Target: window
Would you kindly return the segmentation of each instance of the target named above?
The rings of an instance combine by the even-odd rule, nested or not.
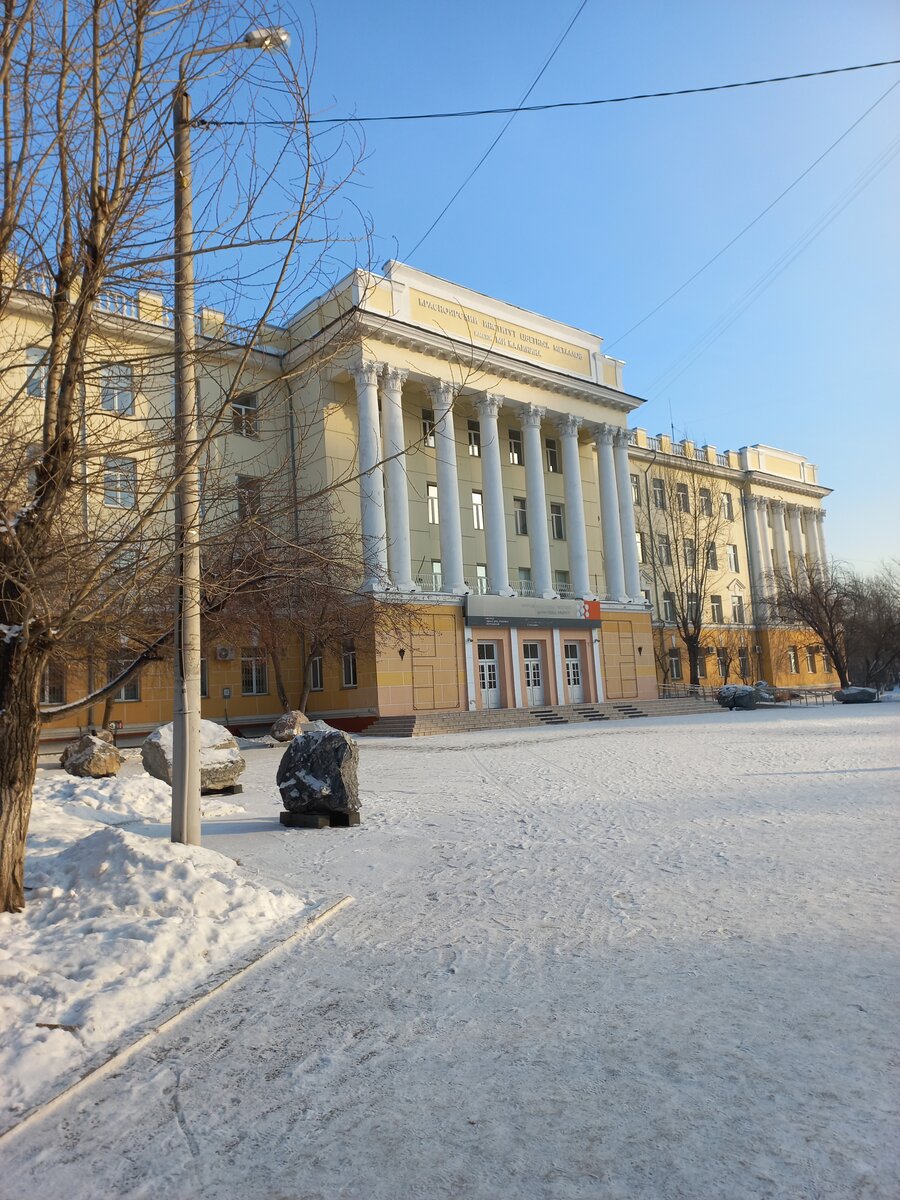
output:
[[[806,663],[807,671],[811,674],[815,674],[817,671],[816,653],[814,648],[807,646],[806,649]]]
[[[687,567],[694,567],[696,562],[696,552],[694,539],[689,538],[685,538],[684,543],[684,560]]]
[[[46,351],[40,347],[29,347],[25,350],[27,371],[26,386],[26,394],[32,398],[44,399],[48,374],[48,369],[46,361]]]
[[[788,669],[791,674],[799,674],[799,658],[797,648],[796,646],[790,646],[787,651]]]
[[[750,666],[749,653],[746,647],[742,646],[739,650],[738,655],[738,663],[739,673],[742,679],[746,681],[750,676]]]
[[[663,595],[663,619],[667,622],[674,622],[676,618],[674,593],[670,591],[665,591]]]
[[[440,591],[442,587],[442,565],[441,560],[431,560],[432,586],[434,591]]]
[[[524,465],[524,455],[521,430],[517,429],[511,428],[508,435],[509,441],[509,461],[511,465]]]
[[[689,514],[691,510],[689,490],[687,483],[677,483],[675,487],[675,492],[676,504],[679,511],[683,513]]]
[[[467,420],[468,447],[468,452],[470,457],[480,457],[481,449],[481,436],[480,425],[477,420]]]
[[[428,483],[426,486],[428,519],[429,524],[439,525],[439,510],[438,489],[436,483]]]
[[[232,401],[232,420],[234,433],[249,438],[255,438],[258,434],[258,402],[256,393],[243,393],[234,397]]]
[[[261,510],[261,481],[258,477],[246,476],[238,476],[236,485],[238,517],[239,521],[248,521],[258,516]]]
[[[733,499],[731,493],[723,492],[721,501],[722,507],[722,514],[725,520],[732,521],[734,517]]]
[[[828,653],[823,650],[822,655],[823,672],[827,674],[831,673],[833,670],[832,662]]]
[[[309,667],[310,691],[324,691],[324,684],[323,657],[319,655],[311,657]]]
[[[712,570],[718,570],[718,563],[717,550],[714,543],[709,543],[707,550],[707,566]]]
[[[710,489],[703,487],[698,490],[700,512],[705,516],[712,516],[713,511],[712,498]]]
[[[676,682],[682,680],[683,677],[680,651],[676,649],[670,649],[668,652],[669,671],[671,679]]]
[[[730,544],[726,546],[728,566],[729,570],[736,572],[740,570],[739,563],[738,550],[736,545]]]
[[[473,526],[476,530],[484,530],[484,519],[483,496],[482,492],[478,491],[472,491],[472,498]]]
[[[739,624],[743,624],[745,620],[744,601],[742,596],[738,595],[732,595],[731,600],[732,613],[731,618],[733,623]]]
[[[716,651],[718,670],[719,675],[724,679],[728,677],[730,670],[730,658],[727,650],[720,648]]]
[[[530,567],[518,567],[518,578],[519,584],[518,589],[520,596],[531,596],[534,594],[532,578],[532,573]]]
[[[653,507],[659,510],[666,510],[666,502],[665,485],[663,480],[655,477],[652,481],[652,487]]]
[[[268,691],[267,657],[264,648],[257,646],[250,646],[241,648],[241,677],[242,695],[266,695]]]
[[[724,619],[722,597],[719,595],[712,595],[710,598],[711,610],[711,619],[714,624],[722,624]]]
[[[423,444],[427,447],[435,447],[434,424],[434,414],[433,410],[423,409],[421,413],[421,423]]]
[[[657,538],[658,556],[659,560],[663,566],[672,566],[672,560],[671,542],[668,535],[662,535]]]
[[[206,657],[201,657],[200,662],[200,692],[201,698],[209,698],[209,693],[208,666],[208,661]]]
[[[514,510],[514,525],[516,534],[522,536],[527,535],[527,508],[525,498],[514,498],[513,502]]]
[[[703,679],[707,679],[707,674],[706,655],[704,647],[700,647],[698,651],[697,666],[698,678]]]
[[[479,595],[487,594],[488,590],[488,586],[487,565],[479,563],[476,566],[475,593]]]
[[[633,504],[637,507],[641,507],[641,503],[640,482],[637,474],[629,474]]]
[[[135,459],[117,458],[106,458],[104,468],[104,505],[114,507],[133,508],[136,502],[137,466]]]
[[[140,700],[140,680],[138,674],[126,682],[112,695],[117,702],[136,702]],[[133,658],[129,655],[109,658],[107,662],[107,683],[111,682],[133,662]]]
[[[59,705],[65,703],[65,668],[63,663],[51,659],[43,673],[41,682],[40,699],[40,705]]]
[[[554,573],[554,588],[559,594],[564,596],[569,593],[571,588],[570,573],[566,570],[556,570]]]
[[[545,438],[545,448],[547,469],[548,473],[560,473],[561,469],[558,444],[556,439],[552,438]]]
[[[651,601],[650,589],[641,589],[641,593],[645,603],[649,605]]]
[[[565,517],[564,506],[559,503],[550,503],[550,520],[552,536],[555,540],[566,540]]]
[[[695,623],[699,622],[700,612],[700,604],[698,592],[689,591],[686,598],[687,602],[687,613],[690,620]]]
[[[635,535],[636,541],[638,562],[642,564],[646,562],[646,535],[642,532],[637,532]]]
[[[109,363],[102,366],[100,375],[101,387],[101,406],[104,410],[122,415],[132,414],[134,405],[133,372],[131,365],[126,363]]]

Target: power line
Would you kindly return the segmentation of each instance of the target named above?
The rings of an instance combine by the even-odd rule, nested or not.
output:
[[[511,109],[508,119],[475,165],[466,176],[435,219],[405,257],[411,259],[424,242],[430,235],[458,197],[487,159],[502,138],[523,105],[535,88],[565,40],[586,5],[587,0],[582,0],[578,8],[515,109]]]
[[[563,101],[525,106],[524,100],[515,106],[473,110],[461,110],[408,114],[396,114],[309,118],[308,123],[312,125],[362,124],[452,119],[537,112],[597,106],[708,93],[767,85],[873,69],[900,64],[897,59],[749,80],[647,93],[642,93],[577,101]],[[297,124],[296,120],[281,119],[216,121],[204,119],[195,123],[210,126],[243,126],[250,125],[291,126]],[[572,24],[586,4],[584,0],[573,20]],[[535,82],[549,63],[549,58]]]
[[[786,196],[882,102],[900,83],[899,78],[871,105],[780,193],[747,224],[699,268],[636,323],[604,346],[605,352],[620,343],[652,317],[678,295],[715,262],[779,203]]]

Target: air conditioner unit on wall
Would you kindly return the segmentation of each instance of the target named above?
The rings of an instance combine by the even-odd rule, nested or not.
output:
[[[225,645],[220,645],[216,647],[216,652],[215,656],[217,661],[230,661],[235,659],[235,649],[233,646]]]

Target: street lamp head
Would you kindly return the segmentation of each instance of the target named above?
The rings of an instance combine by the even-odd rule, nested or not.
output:
[[[244,45],[248,48],[270,51],[279,50],[288,50],[290,43],[290,33],[282,27],[260,27],[248,30],[243,39]]]

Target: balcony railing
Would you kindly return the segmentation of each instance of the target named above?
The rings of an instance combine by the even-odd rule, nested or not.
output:
[[[442,575],[438,574],[428,574],[416,576],[416,585],[419,591],[429,593],[440,593],[442,590]]]
[[[661,441],[659,437],[648,437],[647,441],[648,443],[648,448],[652,451],[661,452]]]
[[[473,579],[466,579],[465,582],[471,593],[478,595],[484,595],[488,594],[489,582],[487,578],[478,576]]]
[[[695,447],[694,452],[694,458],[698,461],[703,462],[707,462],[707,452],[705,448]]]
[[[677,443],[673,442],[671,448],[671,453],[675,456],[684,458],[686,455],[685,447],[683,443]]]
[[[533,597],[535,594],[533,581],[518,580],[511,581],[510,585],[517,594],[522,597]]]
[[[716,462],[718,466],[725,467],[729,467],[729,457],[727,453],[716,452]]]

